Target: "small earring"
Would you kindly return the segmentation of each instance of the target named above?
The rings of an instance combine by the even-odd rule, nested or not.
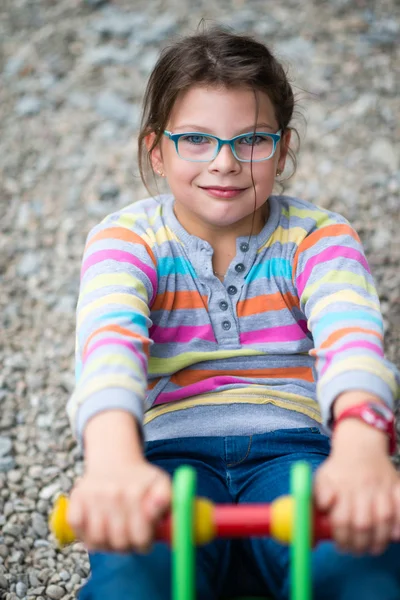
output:
[[[166,176],[165,175],[163,171],[157,171],[158,174],[162,177]]]
[[[276,176],[280,176],[282,174],[282,170],[278,169],[276,173]]]

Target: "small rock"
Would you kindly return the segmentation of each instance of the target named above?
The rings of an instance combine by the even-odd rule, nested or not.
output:
[[[15,590],[18,597],[19,598],[24,598],[26,594],[27,590],[27,587],[23,582],[19,581],[16,585],[16,590]]]
[[[388,167],[392,171],[396,171],[398,167],[399,160],[394,147],[392,143],[387,139],[381,138],[383,139],[377,139],[371,144],[369,152],[369,157],[372,161],[377,162],[382,165]]]
[[[99,94],[96,103],[96,109],[99,114],[104,117],[115,121],[122,124],[134,123],[134,109],[133,105],[128,103],[112,91],[106,91]]]
[[[5,590],[7,590],[9,586],[8,580],[6,578],[3,574],[0,574],[0,589]]]
[[[3,436],[0,436],[0,457],[3,457],[10,453],[12,448],[12,442],[11,438]]]
[[[38,271],[40,266],[38,256],[33,253],[25,253],[17,265],[17,272],[19,276],[23,278],[27,278],[28,276],[32,275]]]
[[[107,201],[112,200],[118,197],[120,193],[120,189],[118,185],[111,181],[103,181],[98,188],[99,197],[101,201]]]
[[[44,518],[41,514],[37,513],[33,513],[32,516],[32,526],[35,533],[41,538],[47,538],[48,533],[48,529],[47,524]]]
[[[47,500],[51,499],[54,495],[60,491],[60,486],[59,482],[56,481],[46,486],[41,490],[39,495],[41,499],[46,500]]]
[[[18,101],[15,108],[16,112],[21,116],[31,116],[36,114],[40,112],[42,105],[40,99],[35,96],[25,96]]]
[[[20,470],[13,470],[9,471],[7,477],[9,482],[10,481],[12,483],[19,483],[22,479],[22,474]]]
[[[7,472],[14,468],[15,466],[15,461],[13,457],[0,457],[0,472]]]
[[[56,585],[49,585],[46,589],[46,593],[48,597],[52,600],[61,600],[65,594],[65,590],[60,586]]]
[[[102,6],[103,5],[108,3],[108,0],[84,0],[84,3],[88,6],[92,8],[98,8]]]

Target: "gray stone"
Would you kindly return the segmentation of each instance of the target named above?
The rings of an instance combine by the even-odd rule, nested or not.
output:
[[[84,0],[84,3],[91,8],[95,8],[95,9],[99,8],[104,5],[108,3],[108,0]]]
[[[12,448],[12,442],[11,438],[3,436],[0,436],[0,457],[3,457],[7,455],[11,452]]]
[[[369,158],[373,161],[378,163],[388,168],[392,171],[397,170],[399,162],[399,158],[392,143],[388,139],[380,138],[381,139],[376,139],[371,143],[369,151]]]
[[[36,254],[32,253],[33,254],[27,254],[23,255],[19,262],[17,266],[17,272],[19,276],[25,278],[30,276],[36,273],[39,269],[40,265],[38,257]]]
[[[120,192],[120,188],[115,182],[111,181],[104,181],[99,185],[98,190],[99,199],[102,201],[106,201],[113,200],[119,196]]]
[[[52,600],[61,600],[65,594],[65,590],[60,586],[56,585],[49,585],[46,589],[46,593],[48,597]]]
[[[112,120],[122,124],[132,124],[134,121],[134,109],[133,105],[127,102],[115,93],[111,91],[105,91],[100,93],[96,101],[96,110],[101,116]]]
[[[10,456],[5,456],[7,457],[0,457],[0,473],[2,472],[4,473],[9,471],[15,467],[15,460],[14,458]]]
[[[18,101],[15,108],[16,112],[21,116],[31,116],[35,115],[40,112],[42,106],[42,102],[38,97],[34,96],[25,96]]]
[[[19,581],[16,585],[16,593],[19,599],[20,598],[24,598],[26,594],[27,590],[27,587],[23,582]]]
[[[48,500],[55,496],[60,490],[60,486],[59,482],[56,481],[46,486],[41,490],[39,495],[41,499],[46,500]]]
[[[110,9],[103,11],[103,17],[95,22],[93,25],[94,30],[101,35],[105,37],[126,38],[130,36],[135,31],[147,24],[147,18],[144,13],[136,12],[122,12],[110,7]]]
[[[8,590],[9,586],[8,580],[7,579],[4,574],[0,574],[0,589],[4,590]]]
[[[100,46],[92,49],[85,54],[85,62],[95,67],[98,66],[103,66],[117,64],[127,64],[132,62],[134,57],[131,51],[110,46]]]
[[[158,17],[152,22],[148,23],[146,27],[142,27],[139,31],[135,32],[134,38],[136,43],[143,44],[158,43],[170,36],[178,29],[178,20],[176,15],[169,14],[165,14]]]
[[[44,518],[41,514],[35,512],[35,513],[32,514],[32,526],[35,533],[41,538],[46,538],[48,534],[48,527],[46,522]]]

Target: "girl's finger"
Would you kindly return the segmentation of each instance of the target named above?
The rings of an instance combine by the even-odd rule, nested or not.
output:
[[[167,476],[159,475],[143,499],[143,509],[146,515],[152,520],[159,518],[169,508],[171,500],[171,484],[170,480]]]
[[[351,528],[351,513],[352,515],[350,495],[342,493],[339,497],[331,512],[331,517],[333,537],[341,550],[348,551],[351,547],[351,537],[352,533]]]
[[[128,515],[122,503],[116,507],[112,507],[109,511],[106,530],[107,530],[107,538],[111,548],[116,551],[122,551],[130,549],[130,539],[128,521]]]
[[[372,507],[373,498],[371,492],[365,491],[365,492],[357,494],[353,501],[352,510],[352,527],[351,546],[353,552],[360,553],[365,553],[371,546],[373,538],[373,505]]]
[[[314,493],[315,503],[318,509],[324,512],[326,512],[332,507],[335,500],[335,494],[333,486],[330,484],[329,479],[323,477],[322,472],[320,477],[317,473],[314,484]]]
[[[148,518],[144,514],[141,506],[139,504],[134,510],[130,511],[128,526],[129,536],[133,547],[139,552],[147,552],[151,544],[152,538],[152,529]]]
[[[399,480],[395,485],[393,491],[393,500],[395,516],[394,521],[394,525],[392,531],[392,541],[400,541],[400,477]]]
[[[84,530],[83,540],[90,551],[107,549],[109,545],[106,527],[106,514],[101,505],[95,505],[86,511],[86,524]]]
[[[392,496],[388,489],[380,490],[375,495],[373,507],[374,519],[375,523],[371,549],[373,554],[378,554],[382,553],[388,544],[391,538],[395,515]]]

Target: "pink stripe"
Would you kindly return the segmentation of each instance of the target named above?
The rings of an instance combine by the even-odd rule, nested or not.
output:
[[[141,363],[143,369],[146,374],[147,372],[147,363],[146,359],[142,356],[134,344],[134,340],[127,340],[116,338],[104,338],[94,343],[89,345],[89,348],[85,354],[83,358],[84,363],[90,355],[98,348],[107,345],[119,345],[127,347],[131,351],[137,356]]]
[[[316,265],[339,258],[349,258],[357,261],[370,273],[369,265],[362,253],[354,249],[343,246],[332,246],[324,250],[317,255],[308,260],[302,273],[297,277],[296,282],[300,296],[302,294],[313,269]]]
[[[248,380],[237,378],[230,376],[215,376],[217,377],[210,378],[203,381],[180,388],[171,392],[161,393],[152,406],[177,401],[189,397],[213,391],[222,386],[235,384],[239,383],[248,384]]]
[[[170,342],[181,343],[186,343],[191,341],[196,338],[214,342],[216,342],[212,327],[210,325],[198,326],[184,326],[182,325],[177,327],[168,327],[152,326],[150,329],[149,334],[153,341],[159,343],[166,343]]]
[[[305,338],[307,329],[306,322],[304,321],[295,324],[278,327],[267,328],[243,333],[240,334],[240,343],[245,344],[260,343],[265,342],[270,343],[285,342],[289,342],[301,340]]]
[[[81,278],[90,267],[105,260],[116,260],[114,261],[129,263],[135,266],[139,269],[148,277],[152,284],[153,292],[152,301],[157,291],[157,276],[155,270],[144,263],[135,256],[130,253],[123,251],[122,250],[110,250],[102,250],[95,252],[84,261],[81,271]]]
[[[339,352],[353,348],[365,348],[370,350],[382,357],[384,356],[383,349],[377,345],[367,341],[361,341],[357,341],[349,342],[333,350],[326,352],[325,357],[326,357],[326,361],[321,371],[320,376],[322,376],[329,367],[332,361],[337,355]]]

